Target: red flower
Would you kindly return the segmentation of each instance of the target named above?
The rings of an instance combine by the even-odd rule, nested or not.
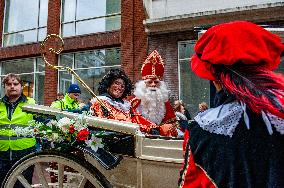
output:
[[[78,141],[82,141],[87,140],[88,137],[90,133],[87,129],[82,129],[84,130],[80,130],[77,135],[77,139]]]
[[[75,129],[73,125],[72,124],[69,128],[69,133],[72,134],[75,132]]]

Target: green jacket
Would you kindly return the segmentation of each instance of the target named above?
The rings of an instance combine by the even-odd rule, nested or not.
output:
[[[51,105],[52,108],[57,108],[63,110],[73,110],[80,109],[79,104],[79,103],[74,100],[75,99],[70,98],[68,94],[65,94],[64,99],[54,101]]]
[[[6,96],[1,99],[0,102],[0,151],[6,151],[10,149],[13,150],[21,150],[29,148],[35,145],[37,141],[33,138],[29,138],[17,137],[13,130],[12,129],[16,127],[25,127],[27,126],[29,121],[33,120],[33,115],[29,113],[25,112],[23,112],[21,107],[26,104],[35,104],[35,100],[31,98],[22,95],[15,103],[11,104],[8,102],[8,98]]]

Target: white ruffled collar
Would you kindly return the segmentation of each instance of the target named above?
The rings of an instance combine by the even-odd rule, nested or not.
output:
[[[249,123],[249,119],[246,110],[246,104],[237,102],[233,102],[227,104],[221,105],[215,108],[211,108],[203,112],[198,113],[194,119],[199,125],[203,129],[212,133],[220,134],[232,137],[235,130],[242,116],[243,116],[246,125],[248,130],[250,128]],[[270,113],[266,113],[262,111],[262,117],[267,127],[269,134],[273,134],[272,124],[278,132],[283,135],[284,133],[284,119],[278,117]]]
[[[125,112],[129,113],[130,111],[131,103],[125,100],[122,102],[124,103],[113,100],[110,98],[106,96],[99,96],[97,97],[101,100],[107,101],[110,104],[115,108],[124,112]],[[93,102],[97,101],[96,100],[95,97],[92,101]]]

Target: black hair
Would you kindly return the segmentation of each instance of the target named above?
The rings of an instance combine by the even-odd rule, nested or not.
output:
[[[98,91],[99,95],[106,93],[107,93],[107,90],[115,80],[120,79],[122,79],[125,83],[125,90],[121,98],[125,98],[127,96],[131,94],[132,86],[131,80],[128,77],[122,69],[116,68],[115,69],[111,69],[102,79],[99,83],[99,86]]]
[[[244,65],[240,63],[235,64],[231,66],[221,65],[214,65],[214,69],[215,77],[223,84],[223,89],[230,94],[234,95],[238,101],[242,101],[248,105],[250,109],[258,113],[262,113],[260,111],[269,112],[279,117],[284,118],[284,110],[283,106],[284,100],[284,75],[273,72],[264,67],[261,63],[253,65]]]

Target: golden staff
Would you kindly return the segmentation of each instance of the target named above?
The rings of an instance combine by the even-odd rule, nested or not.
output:
[[[110,110],[107,107],[96,95],[90,88],[79,76],[72,68],[68,67],[61,66],[57,66],[50,64],[47,60],[45,56],[46,55],[45,48],[45,44],[48,40],[52,38],[56,38],[60,39],[61,44],[58,50],[53,49],[55,48],[50,48],[47,50],[51,53],[59,55],[63,50],[64,48],[64,42],[62,38],[59,35],[55,34],[49,34],[41,43],[40,45],[41,49],[41,54],[44,61],[47,65],[49,67],[58,70],[66,70],[71,74],[75,76],[75,77],[82,86],[95,98],[96,98],[99,103],[107,113],[107,117],[108,116],[112,115]]]

